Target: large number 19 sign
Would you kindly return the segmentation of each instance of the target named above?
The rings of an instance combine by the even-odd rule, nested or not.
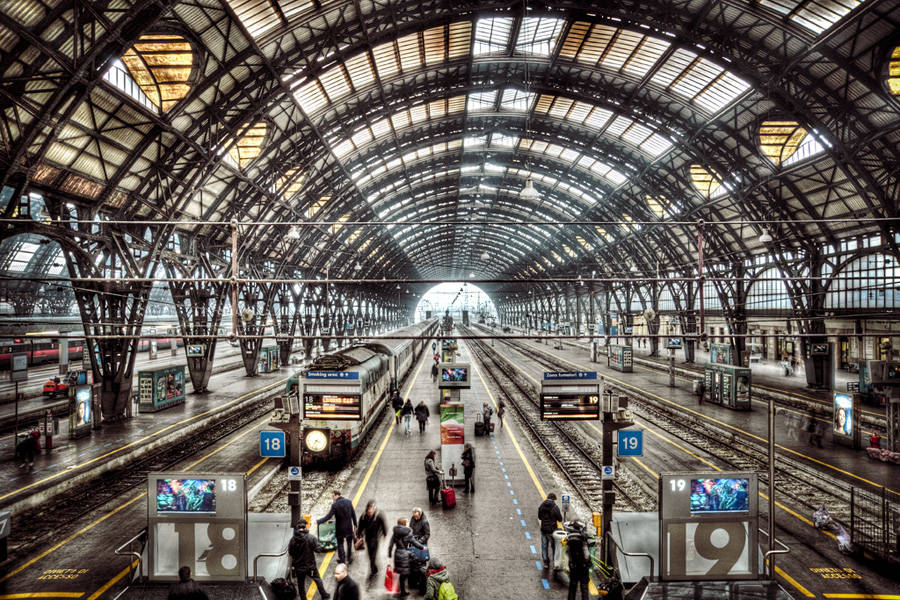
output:
[[[690,580],[755,579],[759,577],[758,542],[758,485],[756,473],[702,473],[662,473],[659,486],[661,580]]]

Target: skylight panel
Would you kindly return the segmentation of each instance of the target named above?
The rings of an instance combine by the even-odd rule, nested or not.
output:
[[[473,92],[468,95],[467,106],[468,113],[477,112],[490,111],[494,110],[498,93],[497,90],[489,90],[491,91],[479,92]]]
[[[512,149],[519,143],[520,137],[518,136],[511,136],[500,133],[494,133],[491,138],[490,147],[495,147],[508,148]]]
[[[363,145],[370,142],[374,139],[372,134],[368,127],[366,127],[353,135],[351,139],[355,147],[358,148]]]
[[[391,127],[389,119],[382,119],[372,124],[371,129],[372,133],[375,138],[381,138],[382,136],[389,135],[391,131]]]
[[[334,101],[349,94],[351,90],[349,79],[345,71],[344,67],[339,65],[338,67],[330,69],[324,72],[319,78],[321,84],[323,89],[330,101]]]
[[[600,129],[606,124],[613,115],[612,111],[597,107],[595,107],[585,119],[584,124],[595,128]]]
[[[398,51],[400,58],[401,69],[405,72],[416,69],[422,66],[423,62],[420,50],[418,33],[414,33],[398,38],[397,43]]]
[[[478,20],[475,31],[475,40],[473,52],[473,56],[479,56],[506,52],[509,43],[513,22],[513,18],[509,17],[495,17],[493,18],[483,18]]]
[[[399,130],[410,125],[412,123],[411,118],[410,111],[402,111],[391,116],[390,119],[393,126],[395,130]]]
[[[400,66],[394,42],[388,42],[373,48],[372,52],[377,72],[380,78],[385,79],[394,75],[400,71]]]
[[[692,99],[708,86],[724,70],[719,67],[711,63],[700,58],[696,58],[689,66],[676,80],[671,86],[672,91],[677,94],[686,98]]]
[[[444,26],[439,26],[424,31],[423,34],[425,58],[425,65],[431,65],[436,64],[444,61],[446,55],[445,36],[446,30]]]
[[[671,44],[663,40],[647,36],[643,38],[628,61],[622,66],[622,71],[634,76],[641,77],[645,76],[658,61]]]
[[[555,47],[565,22],[563,19],[544,17],[526,17],[521,24],[515,48],[517,52],[549,56]]]
[[[664,88],[668,89],[669,85],[686,69],[690,66],[693,61],[697,58],[697,55],[684,49],[677,49],[659,68],[655,74],[651,77],[650,81]]]
[[[617,30],[613,43],[608,46],[605,54],[602,58],[600,64],[605,68],[616,71],[620,71],[631,57],[637,47],[644,36],[639,33],[627,30]]]
[[[327,196],[322,196],[317,200],[307,209],[306,213],[307,219],[312,217],[321,211],[324,206],[330,201],[331,197],[330,195],[325,195]]]
[[[638,123],[634,122],[628,128],[621,136],[624,140],[640,147],[643,142],[648,139],[653,132],[648,128]]]
[[[228,3],[250,35],[256,39],[275,28],[281,26],[283,22],[279,13],[282,7],[277,8],[268,0],[228,0]],[[313,3],[309,0],[292,1],[288,0],[280,3],[290,5],[292,15],[311,7]]]
[[[448,57],[450,60],[468,55],[470,51],[471,39],[471,27],[472,25],[470,21],[460,21],[449,25],[449,36]]]
[[[344,158],[354,150],[354,145],[351,139],[347,139],[338,144],[332,148],[333,153],[339,160]]]
[[[372,83],[375,79],[375,73],[370,62],[368,53],[363,52],[350,58],[346,61],[346,69],[353,87],[358,90]]]
[[[514,111],[523,112],[529,110],[532,106],[535,95],[536,94],[513,88],[508,88],[504,90],[501,100],[500,109],[506,111]]]
[[[296,99],[301,108],[306,114],[310,114],[314,113],[328,104],[328,100],[318,80],[312,80],[299,87],[295,92]]]
[[[631,119],[620,115],[616,117],[614,121],[607,127],[606,132],[617,137],[621,136],[633,123]]]
[[[832,146],[824,139],[820,142],[819,136],[817,130],[814,130],[805,136],[795,152],[788,158],[784,160],[783,165],[788,166],[807,159],[823,152]]]
[[[569,148],[565,148],[559,157],[564,160],[571,163],[576,161],[580,155],[579,152]]]
[[[862,0],[759,0],[760,5],[771,9],[783,15],[789,15],[788,18],[795,23],[817,34],[824,32],[846,15],[862,4]]]
[[[729,72],[725,71],[713,82],[711,83],[705,91],[696,97],[695,102],[701,106],[714,113],[718,112],[750,87],[748,83]]]
[[[653,133],[646,141],[640,145],[640,149],[654,157],[662,154],[670,149],[673,143],[667,138],[657,133]]]
[[[421,123],[428,120],[428,110],[426,105],[422,104],[411,107],[409,110],[411,124],[416,124]]]
[[[130,96],[144,107],[154,112],[158,112],[159,108],[144,92],[138,84],[134,81],[124,63],[119,60],[112,60],[110,68],[105,72],[103,77],[112,84],[120,89]]]
[[[54,260],[54,261],[50,266],[47,271],[48,275],[57,276],[61,275],[63,271],[67,269],[65,262],[60,253]]]
[[[627,181],[627,177],[620,172],[616,170],[611,168],[606,174],[606,178],[613,182],[614,184],[619,185]]]
[[[283,189],[283,199],[288,200],[294,196],[303,186],[307,176],[301,171],[299,167],[294,167],[287,170],[283,176],[279,178],[278,187]]]
[[[32,256],[39,246],[40,245],[28,242],[22,242],[7,268],[9,271],[20,272],[24,272],[27,268]]]

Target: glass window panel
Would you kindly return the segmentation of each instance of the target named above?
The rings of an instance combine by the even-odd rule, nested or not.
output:
[[[400,68],[396,53],[396,48],[394,42],[389,42],[375,47],[372,52],[379,78],[386,79],[398,72]]]
[[[482,18],[477,21],[475,33],[475,41],[473,55],[478,56],[497,53],[503,53],[507,51],[513,20],[511,17],[496,17],[492,18]]]
[[[526,17],[520,26],[516,47],[517,52],[528,53],[549,56],[556,45],[558,38],[562,31],[565,21],[561,19],[545,17]]]

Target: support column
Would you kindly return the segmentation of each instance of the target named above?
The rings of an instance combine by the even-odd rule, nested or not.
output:
[[[237,323],[239,336],[251,336],[239,340],[243,364],[248,378],[258,375],[258,364],[259,354],[264,341],[261,336],[264,335],[266,318],[270,311],[277,285],[253,280],[240,284],[238,292],[238,298],[239,306],[232,309],[238,313]],[[262,272],[251,268],[251,275],[259,280],[263,278]]]
[[[194,393],[207,393],[217,342],[216,336],[220,325],[228,289],[228,285],[222,281],[194,281],[198,279],[216,279],[219,275],[205,256],[200,255],[192,268],[182,263],[165,262],[166,273],[171,280],[169,286],[184,339],[184,348]],[[202,356],[187,356],[188,346],[203,346]]]

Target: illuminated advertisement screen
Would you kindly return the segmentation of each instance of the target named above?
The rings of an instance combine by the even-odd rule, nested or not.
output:
[[[441,382],[459,383],[468,381],[468,369],[463,367],[451,368],[453,367],[445,367],[441,369]]]
[[[304,394],[303,413],[304,418],[310,419],[333,420],[361,420],[361,395]]]
[[[215,480],[207,479],[157,479],[156,506],[158,514],[178,514],[182,513],[205,514],[215,514],[216,510]]]
[[[681,338],[671,338],[668,340],[667,347],[670,349],[682,349],[682,342]]]
[[[89,426],[91,425],[92,413],[92,390],[91,386],[80,386],[75,388],[74,395],[74,407],[70,414],[70,429]]]
[[[825,355],[829,354],[829,345],[826,343],[812,343],[810,349],[810,355]]]
[[[833,433],[839,435],[847,436],[849,437],[853,435],[853,398],[849,394],[835,393],[833,407]]]
[[[600,411],[599,396],[595,394],[541,394],[541,418],[549,420],[596,420],[600,418]]]
[[[708,513],[746,513],[750,511],[749,480],[745,478],[705,478],[703,479],[693,479],[691,483],[690,508],[691,514]]]

